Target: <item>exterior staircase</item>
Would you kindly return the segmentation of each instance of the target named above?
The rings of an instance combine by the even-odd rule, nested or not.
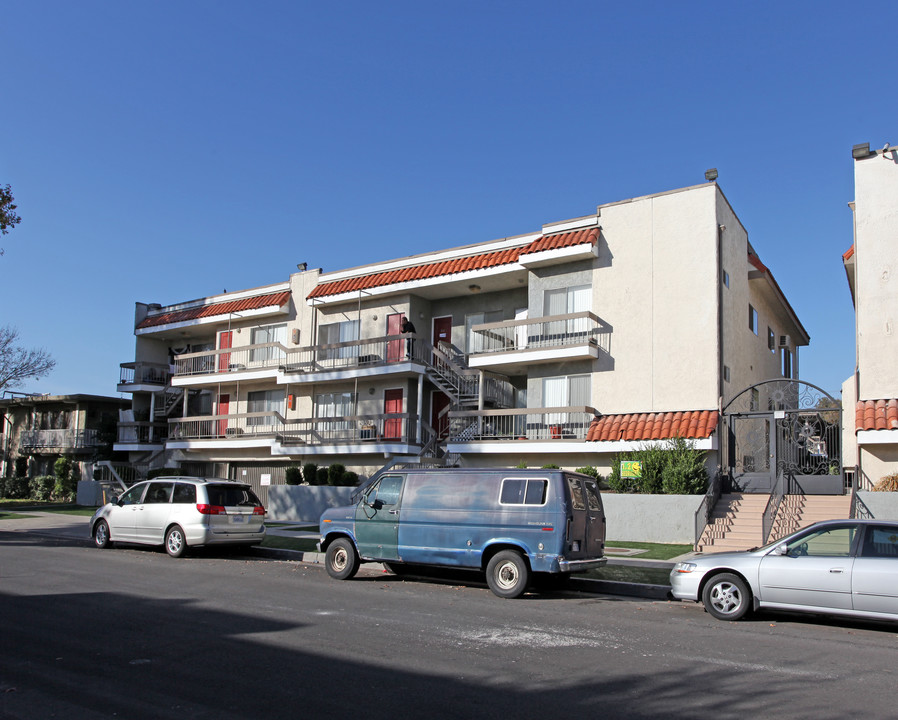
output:
[[[770,535],[771,540],[780,538],[818,521],[832,519],[846,519],[850,517],[851,501],[850,495],[786,495],[781,504]]]
[[[763,516],[769,497],[765,494],[732,493],[721,495],[696,547],[696,551],[709,553],[744,550],[764,544],[763,531]]]

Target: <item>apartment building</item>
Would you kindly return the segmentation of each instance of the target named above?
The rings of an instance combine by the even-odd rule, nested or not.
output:
[[[118,449],[128,451],[134,464],[178,466],[186,472],[210,472],[262,485],[281,482],[285,466],[340,463],[366,477],[390,462],[458,463],[469,466],[594,466],[606,473],[616,452],[678,435],[709,451],[709,467],[717,466],[719,408],[749,385],[766,379],[799,377],[798,348],[810,342],[807,334],[716,182],[599,206],[593,214],[545,225],[532,233],[329,272],[302,267],[278,284],[168,305],[136,304],[136,360],[123,364],[118,390],[133,394],[132,415],[119,425]],[[402,333],[404,321],[411,321],[416,333]]]
[[[898,150],[888,147],[871,151],[868,143],[854,146],[855,200],[851,205],[854,222],[854,242],[843,258],[856,317],[856,371],[843,385],[844,431],[845,465],[857,465],[858,488],[869,489],[884,476],[898,471],[898,336],[896,327],[898,304],[898,279],[894,276],[898,268]]]

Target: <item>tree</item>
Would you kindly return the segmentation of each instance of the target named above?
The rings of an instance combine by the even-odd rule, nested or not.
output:
[[[20,386],[25,379],[32,378],[36,380],[52,371],[57,362],[43,349],[25,349],[17,344],[18,332],[15,328],[8,326],[0,327],[0,391],[8,388]]]
[[[17,206],[14,202],[10,185],[4,187],[0,187],[0,234],[4,235],[8,233],[10,229],[20,222],[21,218],[15,213]],[[0,247],[0,256],[5,252]]]

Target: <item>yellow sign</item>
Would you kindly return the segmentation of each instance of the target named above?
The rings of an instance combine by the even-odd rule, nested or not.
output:
[[[637,461],[621,461],[621,470],[620,474],[622,478],[641,478],[641,462]]]

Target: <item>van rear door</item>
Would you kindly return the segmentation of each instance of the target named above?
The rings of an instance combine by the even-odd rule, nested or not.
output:
[[[356,540],[359,553],[362,557],[381,560],[398,560],[398,533],[401,504],[401,492],[404,479],[404,475],[385,475],[364,494],[355,511],[355,522]]]
[[[594,481],[569,476],[567,480],[570,494],[569,513],[567,532],[567,559],[575,560],[602,557],[604,553],[605,520],[598,488]]]

